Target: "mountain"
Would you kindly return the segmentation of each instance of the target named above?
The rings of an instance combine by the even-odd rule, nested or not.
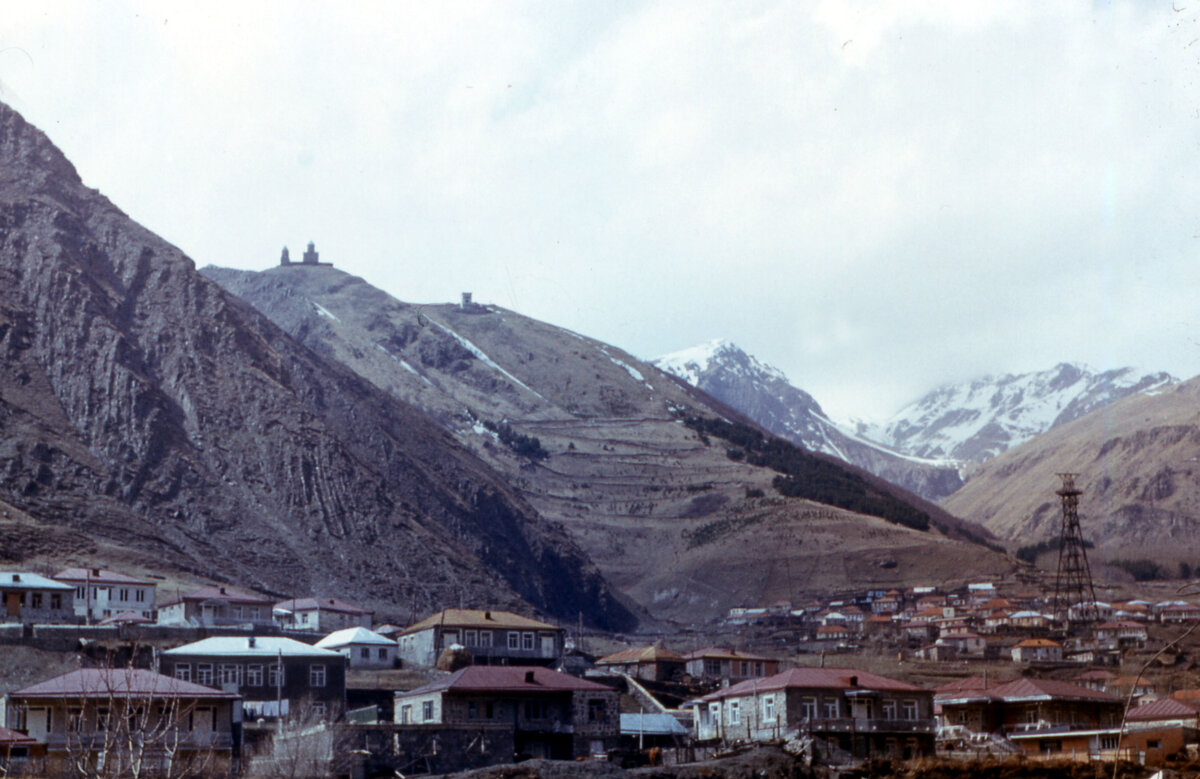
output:
[[[1053,428],[1131,395],[1162,389],[1178,381],[1167,373],[1139,374],[1131,367],[1096,373],[1081,364],[1062,363],[1049,370],[1015,375],[988,376],[968,383],[943,385],[906,407],[882,425],[859,425],[859,434],[915,457],[956,460],[976,465]]]
[[[7,106],[0,108],[0,496],[17,511],[3,514],[4,558],[12,564],[92,562],[97,554],[145,570],[230,581],[282,596],[321,594],[356,600],[385,614],[406,615],[450,602],[531,607],[573,622],[581,612],[596,625],[625,629],[635,622],[587,557],[559,526],[546,521],[506,482],[423,413],[303,346],[263,316],[198,273],[186,255],[130,219],[99,193],[84,186],[72,165],[50,141]]]
[[[1180,561],[1194,566],[1200,559],[1200,442],[1197,408],[1200,404],[1200,378],[1137,394],[1060,425],[984,463],[963,488],[943,502],[948,509],[988,526],[997,536],[1027,544],[1054,538],[1060,531],[1061,516],[1058,473],[1077,473],[1076,486],[1082,490],[1078,510],[1084,537],[1096,545],[1091,558],[1147,558],[1170,568]]]
[[[974,531],[931,504],[852,466],[762,437],[761,431],[739,412],[612,345],[492,305],[425,305],[404,302],[337,268],[290,266],[256,272],[207,267],[202,272],[258,309],[317,354],[339,362],[388,393],[420,408],[507,479],[544,517],[561,523],[611,583],[657,617],[693,621],[715,617],[732,606],[778,601],[845,587],[954,580],[1011,571],[1011,560],[969,540]],[[810,486],[772,466],[811,476]]]
[[[654,364],[743,413],[769,431],[805,448],[840,458],[930,500],[938,500],[963,484],[955,464],[921,459],[901,454],[841,428],[829,418],[811,395],[792,385],[781,371],[763,363],[728,341],[718,340],[655,359]]]

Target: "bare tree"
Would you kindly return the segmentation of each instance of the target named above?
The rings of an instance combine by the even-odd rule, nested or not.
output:
[[[330,722],[325,710],[308,702],[295,707],[289,715],[280,720],[275,735],[252,755],[246,763],[243,777],[277,777],[281,779],[317,779],[333,775],[338,761],[345,752],[346,739],[342,725]]]

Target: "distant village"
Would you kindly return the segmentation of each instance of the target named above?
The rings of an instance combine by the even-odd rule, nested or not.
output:
[[[870,758],[1125,759],[1150,766],[1196,757],[1200,744],[1200,691],[1171,669],[1189,661],[1182,637],[1200,623],[1200,606],[1185,600],[1076,603],[1061,611],[1046,592],[980,581],[949,592],[932,587],[867,591],[795,604],[733,608],[719,624],[648,644],[593,635],[511,611],[447,608],[407,625],[377,624],[371,611],[338,599],[312,596],[276,601],[225,585],[198,587],[160,603],[154,581],[100,568],[68,568],[48,576],[26,571],[0,571],[0,644],[76,654],[79,668],[6,691],[0,735],[0,775],[61,775],[84,765],[93,776],[133,760],[150,769],[144,775],[321,775],[363,777],[443,773],[534,758],[611,761],[624,765],[687,763],[755,743],[777,744],[808,763],[847,765]],[[590,642],[612,651],[588,652]],[[708,635],[728,640],[706,646]]]

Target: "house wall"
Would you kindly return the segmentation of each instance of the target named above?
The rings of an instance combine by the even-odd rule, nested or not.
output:
[[[346,657],[349,668],[394,668],[398,648],[394,645],[370,644],[340,646],[334,649]],[[363,657],[363,650],[366,650],[367,656]]]
[[[433,666],[436,662],[437,657],[435,649],[435,629],[431,628],[414,633],[398,636],[398,654],[404,664],[422,666]]]
[[[546,665],[560,657],[563,652],[564,631],[507,629],[499,627],[483,629],[475,627],[466,628],[449,625],[439,625],[414,633],[400,636],[398,640],[399,655],[404,663],[421,666],[431,666],[435,664],[439,653],[448,646],[456,643],[464,646],[471,652],[474,664],[527,664]]]
[[[279,691],[271,682],[270,668],[278,662],[278,654],[264,652],[259,654],[239,655],[161,654],[159,661],[160,673],[219,689],[232,688],[242,695],[248,703],[259,702],[273,702],[279,697],[288,701],[290,709],[309,702],[322,704],[330,714],[341,710],[345,703],[345,657],[333,657],[283,656],[283,683]],[[324,668],[324,685],[315,686],[309,682],[313,680],[313,669],[316,665]],[[238,681],[231,685],[222,683],[223,668]],[[202,666],[208,666],[212,676],[211,681],[201,677]]]
[[[156,585],[115,584],[91,582],[90,587],[84,581],[58,580],[75,587],[74,600],[74,612],[76,616],[87,618],[90,605],[90,617],[94,620],[99,620],[121,612],[134,612],[146,618],[154,617]]]
[[[18,622],[26,624],[41,623],[59,623],[75,621],[74,606],[74,589],[65,586],[61,589],[13,587],[0,587],[0,622]]]
[[[300,630],[327,633],[347,628],[358,627],[371,628],[372,618],[370,614],[360,614],[324,609],[306,609],[295,611],[287,624],[288,627]]]
[[[233,746],[233,703],[229,700],[187,699],[172,700],[147,696],[130,702],[118,699],[81,702],[76,698],[52,700],[12,697],[6,707],[6,718],[36,739],[45,743],[50,751],[78,749],[81,741],[90,737],[103,741],[99,726],[101,709],[107,708],[116,720],[121,713],[148,703],[154,713],[161,704],[168,708],[167,717],[177,719],[182,725],[180,739],[197,743],[208,743],[227,750]],[[161,719],[149,719],[145,725],[151,732],[166,725]]]

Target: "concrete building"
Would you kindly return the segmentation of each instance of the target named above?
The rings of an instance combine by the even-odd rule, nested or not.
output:
[[[469,651],[474,665],[537,665],[548,666],[556,662],[563,653],[565,631],[547,623],[505,611],[458,609],[446,609],[406,628],[398,637],[398,653],[403,663],[421,666],[433,666],[442,651],[453,645],[463,646]]]
[[[156,583],[120,573],[98,568],[68,568],[58,572],[51,578],[75,588],[74,605],[74,614],[91,625],[120,613],[132,613],[147,619],[155,618]]]
[[[38,623],[69,623],[75,621],[74,598],[74,587],[37,574],[26,572],[0,572],[0,621],[29,624]]]
[[[370,628],[372,624],[373,612],[343,601],[330,598],[309,597],[283,601],[275,604],[273,610],[275,620],[280,626],[290,630],[312,631],[321,634],[343,629],[357,627]]]
[[[210,586],[193,590],[162,603],[158,610],[158,623],[210,627],[241,625],[256,626],[273,626],[272,601],[225,586]]]
[[[352,627],[333,632],[316,643],[316,647],[338,652],[346,656],[349,668],[393,668],[396,664],[398,646],[396,642],[363,627]]]

